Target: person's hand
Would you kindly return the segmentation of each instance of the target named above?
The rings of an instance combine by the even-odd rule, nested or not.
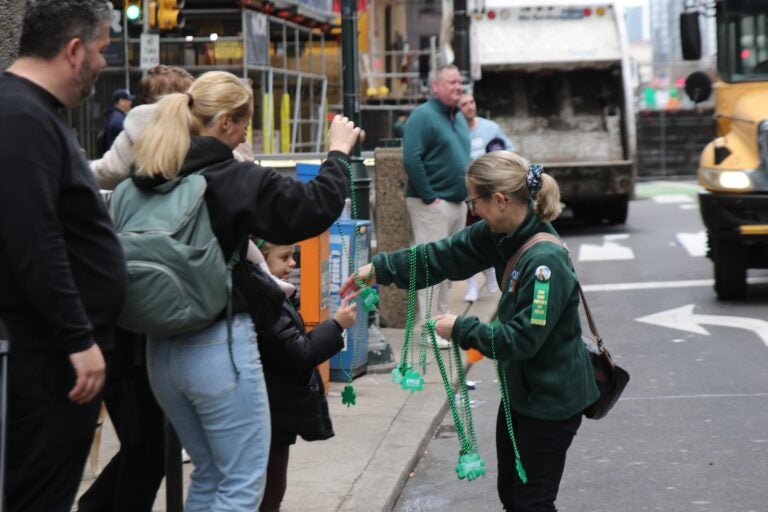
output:
[[[358,285],[357,280],[365,282],[369,285],[373,285],[375,282],[375,275],[372,275],[373,271],[373,265],[369,263],[359,268],[355,274],[349,276],[343,283],[339,292],[341,297],[345,297],[361,289]]]
[[[95,343],[89,349],[79,352],[70,354],[69,359],[75,371],[77,378],[75,385],[69,393],[70,400],[79,404],[83,404],[92,401],[102,388],[105,380],[105,362],[101,351]]]
[[[431,206],[438,205],[440,204],[442,200],[438,197],[432,202],[428,204]]]
[[[344,329],[348,328],[354,325],[356,320],[356,310],[357,304],[349,302],[355,298],[355,294],[350,296],[343,298],[341,304],[334,315],[333,319]]]
[[[354,122],[345,117],[337,114],[332,121],[328,133],[328,148],[329,152],[334,151],[340,151],[346,154],[350,153],[356,142],[360,133],[361,129],[355,126]]]
[[[447,340],[450,340],[452,336],[452,332],[457,316],[452,314],[446,314],[444,315],[439,315],[435,317],[435,331],[438,335]]]

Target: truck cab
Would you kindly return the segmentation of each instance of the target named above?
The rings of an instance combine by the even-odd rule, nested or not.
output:
[[[708,240],[708,256],[714,263],[714,289],[720,299],[739,299],[745,297],[747,290],[747,269],[752,268],[768,268],[768,13],[763,2],[752,0],[720,0],[715,3],[717,34],[717,67],[720,79],[713,86],[702,72],[693,73],[686,81],[686,92],[697,103],[706,100],[714,89],[717,138],[706,145],[701,154],[697,179],[703,188],[699,195],[700,210]],[[701,53],[699,26],[700,9],[681,14],[681,32],[683,56],[686,60],[700,59]]]

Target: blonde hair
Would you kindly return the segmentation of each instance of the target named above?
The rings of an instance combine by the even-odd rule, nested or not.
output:
[[[526,180],[529,168],[529,162],[524,158],[514,153],[507,151],[495,151],[483,155],[471,163],[467,173],[467,181],[472,183],[477,196],[484,196],[499,192],[526,203],[532,199],[534,203],[534,211],[541,221],[548,222],[557,218],[561,212],[559,188],[555,179],[546,173],[541,173],[541,189],[536,192],[529,190]]]
[[[170,180],[175,179],[182,165],[190,146],[192,135],[197,135],[221,115],[229,115],[235,123],[241,121],[244,117],[253,115],[253,92],[249,84],[229,72],[211,71],[202,75],[195,80],[186,93],[172,93],[162,98],[157,104],[156,112],[135,145],[137,175],[154,177],[162,176]]]

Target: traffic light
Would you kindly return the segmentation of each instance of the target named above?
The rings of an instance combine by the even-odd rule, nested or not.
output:
[[[157,25],[160,30],[169,30],[184,27],[184,18],[181,10],[184,6],[184,0],[157,0]]]
[[[126,19],[130,22],[137,23],[142,21],[142,0],[127,0],[125,3],[125,13]]]

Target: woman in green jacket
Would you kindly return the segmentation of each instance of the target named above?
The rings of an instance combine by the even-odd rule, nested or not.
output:
[[[459,343],[462,349],[476,348],[487,357],[497,359],[506,376],[513,427],[521,459],[527,473],[527,484],[522,482],[515,469],[515,457],[503,408],[500,403],[496,431],[498,466],[498,493],[506,511],[553,511],[568,449],[581,423],[582,411],[599,398],[591,366],[581,339],[577,281],[566,252],[559,244],[544,242],[533,246],[521,257],[506,282],[500,284],[502,292],[498,308],[498,321],[492,326],[472,317],[445,315],[436,318],[436,334]],[[500,279],[511,256],[532,235],[542,232],[557,234],[549,222],[560,214],[559,188],[553,178],[514,153],[499,151],[484,155],[471,164],[467,172],[468,208],[483,220],[450,237],[425,245],[426,251],[418,251],[416,278],[416,288],[423,288],[446,279],[462,280],[492,266]],[[380,253],[357,271],[357,280],[408,288],[410,251],[406,249],[390,253]],[[354,275],[344,282],[341,293],[347,295],[358,289]],[[534,292],[539,296],[534,309]]]

